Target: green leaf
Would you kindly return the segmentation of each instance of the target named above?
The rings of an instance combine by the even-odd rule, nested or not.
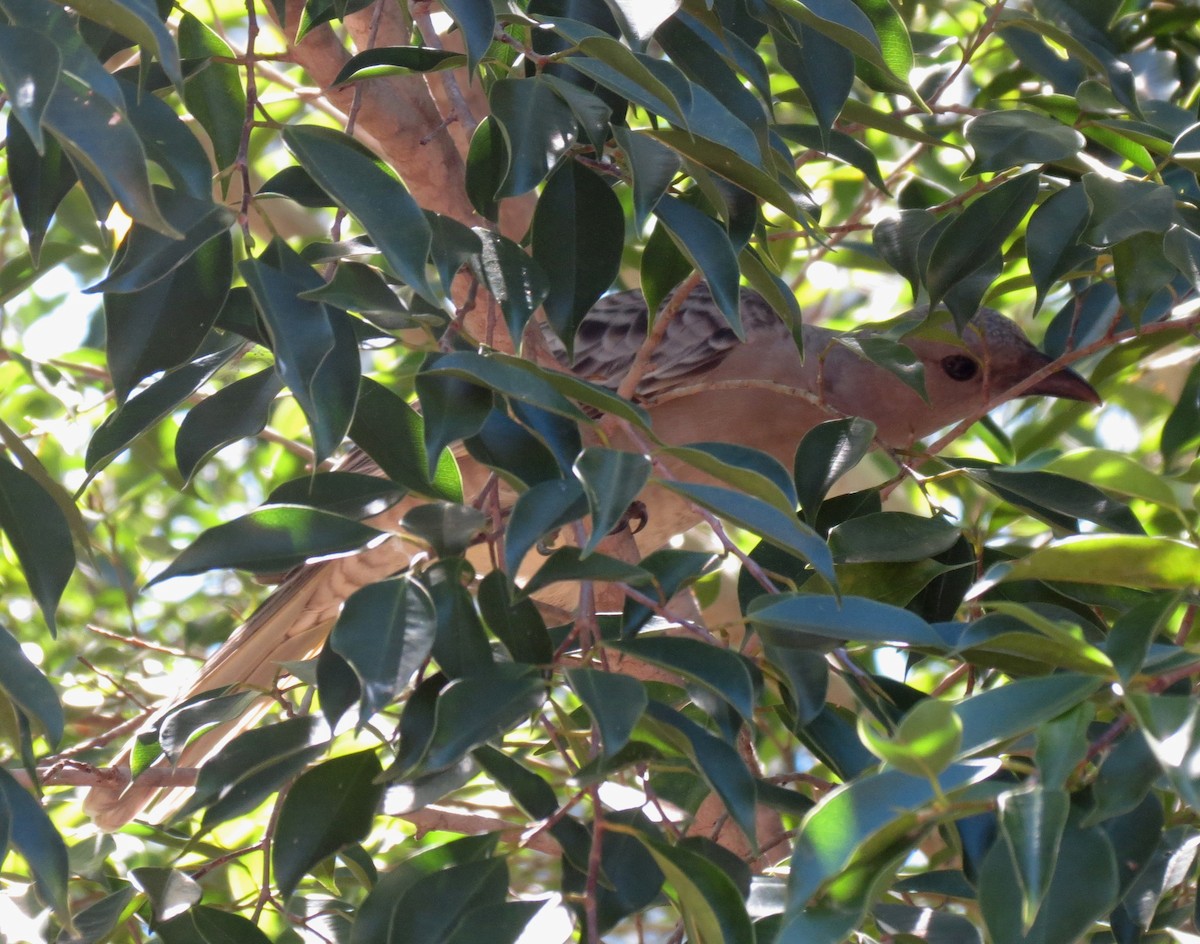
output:
[[[202,894],[201,886],[185,873],[175,869],[159,867],[141,867],[131,870],[131,880],[146,896],[152,905],[154,921],[165,922],[187,911],[200,901]]]
[[[64,590],[74,570],[76,560],[69,523],[54,498],[32,476],[5,459],[0,458],[0,526],[14,551],[25,577],[52,634],[56,633],[55,612]]]
[[[1084,241],[1095,246],[1112,246],[1136,234],[1145,232],[1164,234],[1172,222],[1174,207],[1174,194],[1170,187],[1146,181],[1114,180],[1096,173],[1090,173],[1083,176],[1083,184],[1091,211],[1089,225],[1083,235]]]
[[[238,349],[237,345],[196,358],[190,363],[166,373],[164,377],[128,399],[119,409],[106,417],[88,443],[85,459],[85,465],[91,476],[173,410],[185,399],[192,394],[237,353]]]
[[[888,216],[878,222],[873,229],[872,240],[874,246],[887,263],[909,282],[914,298],[918,295],[924,280],[924,271],[918,252],[924,236],[932,231],[939,221],[931,211],[924,209],[902,209],[897,214]]]
[[[786,471],[774,457],[752,448],[724,442],[699,442],[685,446],[667,447],[660,450],[660,454],[680,460],[718,480],[764,501],[785,514],[792,515],[798,503],[794,486]]]
[[[967,174],[976,174],[1002,171],[1027,164],[1044,164],[1063,161],[1074,156],[1086,145],[1086,139],[1078,131],[1051,118],[1031,111],[1013,110],[985,113],[974,118],[965,126],[964,135],[976,154]]]
[[[13,118],[19,121],[39,155],[45,154],[45,142],[41,122],[57,82],[61,66],[61,56],[56,46],[39,31],[21,26],[0,26],[0,87],[7,90]]]
[[[1081,244],[1081,237],[1088,224],[1089,210],[1086,192],[1080,183],[1073,184],[1053,194],[1033,211],[1026,228],[1026,247],[1030,273],[1038,292],[1037,305],[1040,306],[1055,280],[1068,274],[1077,266],[1083,265],[1095,255],[1095,250]]]
[[[526,324],[545,298],[548,290],[547,278],[540,265],[515,243],[502,235],[478,227],[474,232],[481,241],[481,249],[478,256],[473,256],[469,261],[473,273],[499,304],[504,314],[511,338],[521,338]]]
[[[789,177],[786,184],[781,182],[776,175],[757,166],[736,150],[675,128],[660,127],[643,132],[687,158],[765,201],[803,225],[810,224],[805,208],[797,202],[804,194],[803,187]]]
[[[170,275],[213,239],[227,232],[234,219],[233,213],[223,207],[204,200],[199,200],[181,192],[155,186],[154,193],[159,207],[166,221],[183,235],[179,238],[169,237],[147,226],[135,223],[119,248],[112,268],[106,278],[91,287],[86,291],[120,294],[139,291]],[[191,274],[192,278],[218,278],[215,260],[209,260],[206,269]],[[208,324],[215,320],[216,311],[212,311]],[[232,264],[231,260],[225,262],[225,268],[230,269]],[[226,244],[225,255],[230,253],[230,247]],[[215,306],[219,311],[220,301]]]
[[[647,718],[679,733],[686,743],[685,750],[694,760],[703,777],[720,798],[734,821],[748,840],[752,849],[757,850],[756,821],[756,790],[754,778],[735,748],[724,740],[713,735],[681,713],[657,701],[651,700],[647,707]]]
[[[401,398],[376,381],[365,377],[361,380],[358,404],[349,432],[350,437],[382,470],[393,481],[426,496],[453,501],[463,501],[461,480],[453,456],[442,452],[431,475],[425,444],[425,419]]]
[[[997,768],[997,761],[953,765],[942,772],[936,783],[895,770],[863,775],[826,794],[803,820],[796,838],[788,892],[789,910],[803,908],[821,886],[845,871],[867,849],[880,849],[913,834],[917,826],[919,813],[932,802],[991,775]]]
[[[948,767],[961,748],[962,724],[952,705],[937,698],[924,698],[906,713],[891,737],[884,736],[873,729],[865,714],[859,714],[858,727],[860,738],[872,753],[891,766],[914,776],[932,779]]]
[[[183,86],[179,54],[172,36],[154,4],[145,0],[81,0],[71,6],[85,17],[110,28],[135,41],[139,46],[155,54],[171,82],[177,87]]]
[[[993,565],[971,591],[973,597],[1000,582],[1029,579],[1152,589],[1186,589],[1195,585],[1195,576],[1200,565],[1200,550],[1188,543],[1165,537],[1133,535],[1077,535],[1053,542],[1018,560]]]
[[[72,918],[77,937],[81,944],[96,944],[109,939],[116,929],[135,893],[133,885],[123,885],[115,891],[79,910]]]
[[[17,271],[11,259],[4,267],[0,300],[5,303],[58,263],[74,255],[79,247],[66,247],[58,243],[54,252],[43,255],[43,243],[52,218],[63,199],[78,181],[77,174],[61,145],[53,137],[44,139],[42,155],[38,155],[33,141],[16,120],[15,114],[10,114],[7,124],[6,152],[8,175],[19,214],[26,232],[29,249],[28,261],[23,267],[24,279],[10,281],[11,273]]]
[[[925,277],[931,306],[936,306],[949,291],[987,263],[1001,250],[1004,242],[1032,207],[1038,191],[1037,174],[1027,173],[1009,180],[975,200],[942,231],[933,247]]]
[[[348,844],[361,841],[369,835],[377,805],[383,793],[383,785],[375,781],[383,770],[373,751],[362,751],[332,759],[302,774],[288,791],[280,810],[275,838],[272,844],[272,868],[279,893],[285,900],[291,896],[303,875],[323,859]]]
[[[748,724],[753,722],[754,708],[757,700],[751,666],[744,657],[728,649],[723,649],[695,639],[653,635],[642,635],[635,638],[609,642],[605,645],[641,661],[664,668],[698,684],[731,705]]]
[[[394,75],[405,75],[461,68],[468,63],[464,54],[448,50],[417,46],[389,46],[367,49],[351,57],[342,67],[330,85],[337,86],[372,78]]]
[[[1178,275],[1178,267],[1165,255],[1163,235],[1157,232],[1145,232],[1135,234],[1123,240],[1111,249],[1119,299],[1128,316],[1136,323],[1140,321],[1143,313],[1155,295],[1168,286]]]
[[[756,937],[741,894],[731,879],[708,858],[681,846],[671,846],[638,833],[638,837],[650,851],[674,894],[675,904],[681,914],[689,941],[695,944],[753,944]]]
[[[639,132],[615,124],[612,129],[615,140],[623,152],[628,171],[632,177],[634,217],[635,225],[641,228],[681,167],[682,162],[677,153],[644,132]]]
[[[472,206],[479,215],[489,220],[499,220],[499,189],[509,173],[511,159],[506,136],[498,120],[488,114],[477,126],[471,140],[466,160],[465,177],[465,189]]]
[[[572,338],[578,323],[615,280],[620,265],[625,231],[624,214],[619,200],[610,187],[594,172],[575,162],[568,162],[551,176],[538,200],[532,225],[532,256],[548,277],[548,292],[543,304],[549,322],[563,339]]]
[[[265,573],[285,571],[311,558],[339,554],[355,550],[381,534],[375,529],[355,521],[312,508],[279,505],[263,508],[205,531],[166,568],[152,580],[148,586],[175,577],[202,573],[216,568],[236,568]]]
[[[829,534],[830,549],[838,563],[891,562],[917,561],[943,553],[955,544],[961,532],[943,518],[926,518],[902,512],[883,512],[849,519],[834,527]]]
[[[405,773],[407,777],[448,768],[473,749],[505,734],[538,709],[545,697],[545,684],[538,669],[530,666],[499,663],[479,672],[451,681],[438,695],[432,736],[425,752],[416,766]]]
[[[780,63],[795,80],[805,96],[817,122],[818,147],[824,149],[829,145],[833,127],[849,95],[855,79],[855,56],[847,47],[814,28],[802,23],[792,27],[797,41],[793,42],[778,32],[774,37]]]
[[[1080,703],[1063,714],[1038,727],[1035,757],[1041,784],[1048,789],[1057,790],[1063,788],[1079,764],[1086,758],[1089,749],[1088,728],[1095,716],[1094,706],[1089,703]]]
[[[1109,497],[1092,484],[1042,471],[1023,471],[970,460],[951,460],[951,464],[962,468],[971,479],[983,485],[999,497],[1064,530],[1078,530],[1077,518],[1093,522],[1110,530],[1131,534],[1140,534],[1145,530],[1127,506]]]
[[[446,0],[443,5],[445,9],[455,21],[461,31],[468,56],[468,68],[473,72],[491,45],[496,24],[496,15],[493,7],[486,3],[471,2],[473,0]]]
[[[594,446],[584,450],[575,461],[573,472],[580,481],[588,500],[592,522],[591,533],[581,552],[584,557],[594,551],[600,542],[619,525],[631,503],[642,490],[651,473],[651,463],[647,457],[634,453]]]
[[[832,585],[836,585],[832,556],[828,547],[818,534],[793,516],[785,514],[760,499],[718,486],[664,480],[661,485],[706,508],[737,526],[749,531],[781,549],[799,556],[810,563],[816,572],[822,576]]]
[[[604,758],[612,758],[627,744],[648,703],[648,696],[644,685],[636,679],[624,675],[585,668],[566,669],[567,680],[592,717],[599,735]]]
[[[210,456],[225,446],[244,438],[255,436],[265,428],[271,407],[283,385],[278,373],[271,367],[231,383],[207,397],[188,412],[181,424],[175,440],[174,450],[177,467],[185,481],[190,481],[197,470]]]
[[[583,517],[588,511],[587,498],[578,479],[564,479],[538,483],[519,496],[511,509],[506,531],[504,566],[510,579],[516,579],[526,554],[549,533]]]
[[[486,355],[468,351],[457,351],[441,357],[423,372],[428,375],[452,377],[491,389],[505,395],[574,420],[585,420],[586,416],[560,394],[546,376],[547,372],[527,369],[518,358],[496,353]]]
[[[156,203],[148,172],[146,155],[141,142],[128,119],[110,100],[101,96],[64,71],[52,95],[43,120],[44,127],[52,133],[78,168],[94,176],[130,218],[169,237],[178,238],[182,235],[165,220]]]
[[[665,226],[680,250],[704,277],[717,304],[729,325],[740,338],[744,336],[740,313],[739,270],[736,254],[725,229],[704,213],[689,204],[665,194],[655,206],[654,215]]]
[[[294,125],[284,129],[283,138],[288,148],[322,188],[359,221],[396,276],[434,306],[440,304],[441,297],[427,282],[425,271],[432,240],[430,227],[422,211],[404,186],[374,153],[340,131],[311,125]]]
[[[870,449],[874,439],[875,425],[869,421],[853,417],[822,422],[806,433],[797,450],[794,472],[799,501],[808,522],[813,523],[826,496],[835,483],[862,460]]]
[[[269,944],[270,939],[254,923],[244,916],[208,906],[199,905],[156,927],[155,931],[165,944],[218,944],[235,941],[239,944]]]
[[[637,586],[653,583],[653,575],[645,569],[597,552],[582,558],[579,549],[575,547],[563,547],[550,555],[545,562],[520,590],[523,597],[532,596],[550,584],[563,581],[591,581],[628,583]]]
[[[62,737],[65,723],[62,707],[55,689],[43,673],[30,661],[21,648],[20,643],[4,626],[0,624],[0,687],[24,715],[32,719],[40,726],[51,748],[57,748]]]
[[[389,704],[407,684],[432,651],[436,626],[433,602],[421,584],[406,577],[399,577],[369,585],[355,592],[346,601],[330,636],[330,647],[351,666],[361,685],[359,717],[360,726]]]
[[[1050,944],[1079,940],[1116,902],[1118,890],[1116,862],[1111,845],[1100,829],[1079,829],[1076,823],[1069,823],[1063,832],[1051,876],[1035,921],[1026,931],[1022,915],[1027,898],[1008,843],[995,843],[984,860],[978,881],[981,912],[991,940],[998,944]]]
[[[1027,931],[1032,925],[1050,889],[1070,808],[1070,797],[1065,791],[1048,789],[1036,786],[1010,791],[1000,796],[998,801],[1000,831],[1011,855],[1012,863],[1021,891],[1021,913],[1023,928]]]
[[[1071,451],[1058,456],[1045,466],[1045,470],[1070,477],[1129,499],[1140,499],[1166,508],[1180,509],[1180,502],[1169,481],[1126,453],[1110,449],[1086,448]]]
[[[320,284],[319,277],[287,246],[276,239],[260,259],[244,261],[238,265],[266,325],[274,347],[276,367],[309,421],[318,462],[333,454],[347,433],[354,413],[360,381],[360,366],[356,339],[347,316],[321,304],[299,298],[300,293]],[[277,268],[266,261],[273,254],[282,266]]]
[[[783,593],[760,596],[749,607],[747,617],[768,643],[786,648],[794,634],[801,633],[836,639],[875,642],[895,642],[941,650],[947,646],[941,636],[924,620],[909,611],[860,597],[837,597],[807,593]]]
[[[7,770],[0,769],[0,793],[9,814],[8,832],[12,847],[26,860],[34,880],[34,885],[40,898],[53,909],[59,920],[65,924],[70,923],[67,892],[68,876],[67,849],[59,833],[39,802],[12,777]]]
[[[240,146],[245,114],[245,92],[237,66],[231,62],[217,62],[216,58],[231,59],[235,56],[228,44],[197,17],[185,12],[179,20],[178,39],[181,54],[186,58],[209,58],[207,65],[186,79],[183,92],[188,111],[204,129],[212,144],[217,168],[224,169],[234,164]]]
[[[1025,733],[1073,708],[1094,694],[1102,683],[1097,678],[1069,673],[1059,673],[1043,677],[1023,679],[966,698],[954,708],[963,724],[962,756],[967,757]]]
[[[326,749],[327,730],[315,715],[290,719],[238,735],[200,768],[194,793],[179,813],[180,818],[205,808],[201,829],[205,831],[222,822],[249,813],[303,769]]]
[[[494,196],[500,197],[518,196],[531,190],[553,171],[575,143],[579,133],[578,124],[570,108],[551,86],[539,77],[531,79],[499,79],[492,87],[489,94],[492,118],[497,122],[504,136],[509,158],[507,172]]]

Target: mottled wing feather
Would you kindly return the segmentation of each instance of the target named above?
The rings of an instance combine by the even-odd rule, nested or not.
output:
[[[726,321],[703,282],[696,287],[669,324],[636,391],[640,397],[652,397],[714,368],[741,342]],[[647,308],[640,289],[605,296],[590,310],[581,323],[576,336],[572,368],[579,376],[615,389],[627,373],[647,335]],[[790,342],[790,333],[766,301],[758,294],[744,289],[740,303],[743,326],[747,339],[759,338],[766,333],[777,333],[782,342]],[[546,328],[548,344],[561,362],[567,364],[565,348]]]

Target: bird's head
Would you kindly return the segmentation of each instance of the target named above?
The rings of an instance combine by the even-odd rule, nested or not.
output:
[[[839,408],[874,420],[881,441],[904,449],[914,441],[1017,396],[1048,396],[1099,404],[1101,399],[1093,387],[1077,373],[1067,368],[1055,369],[1026,386],[1020,386],[1052,365],[1053,359],[1033,345],[1016,323],[995,310],[983,308],[971,320],[960,334],[949,312],[918,309],[890,323],[874,327],[866,334],[887,337],[904,344],[923,366],[924,398],[891,380],[885,384],[891,393],[862,404],[863,383],[849,381],[858,371],[844,368],[834,401]],[[866,383],[882,389],[879,377]]]
[[[924,367],[926,388],[930,401],[976,400],[981,404],[995,404],[1010,398],[1009,392],[1051,365],[1054,359],[1034,346],[1016,323],[993,308],[981,308],[959,335],[948,312],[941,310],[922,318],[920,325],[905,334],[901,340],[921,359]],[[1016,392],[1015,396],[1048,396],[1098,404],[1102,401],[1095,389],[1079,374],[1067,368],[1059,368]]]

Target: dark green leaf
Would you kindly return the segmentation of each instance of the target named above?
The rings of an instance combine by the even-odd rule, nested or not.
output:
[[[965,128],[965,136],[976,155],[967,173],[975,174],[1001,171],[1027,164],[1042,164],[1058,162],[1074,156],[1086,145],[1086,139],[1078,131],[1051,118],[1031,111],[1013,110],[986,113],[972,119]]]
[[[501,663],[490,666],[487,670],[451,681],[438,695],[433,732],[427,749],[416,768],[408,770],[408,776],[444,769],[452,765],[471,750],[495,738],[501,737],[539,707],[545,696],[545,683],[535,667]]]
[[[799,502],[809,523],[815,523],[820,507],[832,486],[863,459],[872,446],[875,432],[874,423],[858,418],[845,418],[821,423],[805,434],[797,450],[794,473]]]
[[[269,944],[270,940],[249,918],[213,907],[200,905],[158,926],[155,931],[165,944],[225,944],[230,941],[239,944]]]
[[[375,781],[382,769],[373,751],[362,751],[330,760],[302,774],[287,792],[278,818],[275,838],[272,844],[272,868],[278,889],[285,900],[293,893],[301,877],[322,859],[348,844],[361,841],[369,834],[377,805],[383,793],[383,786]]]
[[[41,125],[43,115],[56,85],[61,67],[61,57],[56,46],[39,31],[21,26],[0,26],[0,87],[7,90],[13,118],[19,121],[39,155],[45,153],[45,142]]]
[[[667,883],[674,889],[676,905],[680,911],[689,941],[695,944],[753,944],[755,936],[742,895],[731,879],[719,867],[702,855],[678,845],[671,846],[638,834],[663,872]]]
[[[60,921],[66,923],[69,919],[67,892],[68,870],[67,849],[58,831],[38,801],[5,770],[0,769],[0,792],[9,814],[8,834],[12,847],[27,861],[39,896],[54,910]]]
[[[336,86],[371,78],[392,75],[404,75],[460,68],[468,62],[463,54],[447,50],[416,46],[393,46],[367,49],[351,57],[343,66],[330,84]]]
[[[1091,211],[1089,224],[1083,235],[1084,241],[1095,246],[1112,246],[1138,233],[1146,232],[1164,234],[1172,222],[1174,195],[1169,187],[1147,181],[1114,180],[1096,173],[1084,175],[1083,184]]]
[[[720,648],[696,639],[643,635],[636,638],[607,643],[612,647],[641,661],[662,667],[702,686],[731,705],[747,723],[752,723],[756,698],[754,679],[750,665],[744,657],[730,650]]]
[[[750,606],[747,615],[764,640],[781,647],[789,646],[789,637],[796,633],[812,634],[835,639],[880,642],[895,642],[941,649],[945,647],[944,641],[930,625],[911,612],[861,597],[836,597],[807,593],[785,593],[758,597]]]
[[[213,569],[230,567],[265,573],[285,571],[311,558],[343,553],[355,550],[380,535],[379,531],[358,522],[316,509],[299,506],[270,506],[253,512],[204,532],[165,569],[152,580],[151,584],[179,576],[202,573]]]
[[[32,476],[5,459],[0,458],[0,527],[6,535],[52,634],[56,632],[55,612],[63,592],[74,570],[76,560],[69,524],[54,498]]]
[[[525,80],[501,79],[492,86],[489,95],[491,114],[504,134],[509,160],[507,173],[494,196],[511,197],[528,192],[552,172],[575,142],[579,132],[578,124],[570,108],[548,83],[539,78]]]
[[[592,717],[599,735],[604,757],[611,758],[627,744],[648,703],[648,696],[644,685],[636,679],[623,675],[584,668],[568,669],[566,675],[569,683]]]
[[[357,676],[361,687],[359,725],[365,724],[404,688],[432,651],[436,626],[433,602],[420,584],[405,576],[368,585],[352,594],[344,605],[330,637],[330,647],[347,661]]]
[[[62,708],[54,688],[46,677],[25,655],[19,642],[4,626],[0,624],[0,688],[25,715],[37,722],[43,731],[51,748],[56,748],[61,740],[65,723]]]
[[[349,432],[350,438],[375,461],[388,477],[399,484],[426,496],[460,502],[463,498],[461,481],[453,457],[447,453],[440,454],[432,476],[425,444],[425,420],[401,398],[374,380],[364,377],[361,381],[358,405]]]
[[[175,440],[175,457],[177,466],[185,481],[190,480],[202,463],[219,449],[243,438],[255,436],[265,428],[271,407],[282,386],[278,373],[271,367],[226,386],[207,397],[188,412],[181,424]]]
[[[625,229],[624,216],[619,200],[610,187],[595,173],[576,162],[568,162],[551,176],[538,200],[532,226],[532,255],[548,277],[548,293],[543,304],[549,321],[563,339],[572,338],[579,322],[616,278],[621,260]]]
[[[299,298],[299,294],[320,284],[319,278],[287,245],[276,239],[260,259],[241,262],[238,268],[250,289],[272,339],[277,369],[310,423],[317,460],[322,460],[333,454],[347,433],[355,410],[360,380],[359,354],[352,327],[346,316],[321,304]],[[273,251],[284,268],[276,268],[267,261]]]
[[[990,261],[1002,248],[1005,241],[1032,206],[1038,191],[1038,178],[1036,174],[1025,174],[1009,180],[975,200],[943,230],[933,247],[925,277],[931,305],[935,305],[944,298],[947,292]]]
[[[177,367],[126,401],[122,407],[107,416],[90,439],[84,463],[92,476],[129,445],[194,393],[238,352],[238,344],[212,354],[206,354],[181,367]]]
[[[832,556],[828,547],[818,534],[793,516],[786,515],[773,506],[751,496],[718,486],[671,481],[663,481],[662,485],[786,551],[796,554],[809,562],[816,572],[832,584],[836,584]]]
[[[605,537],[616,528],[624,517],[631,503],[642,490],[651,473],[651,463],[647,457],[634,453],[594,446],[584,450],[575,461],[573,471],[581,483],[588,500],[592,521],[591,533],[582,551],[583,556],[590,554]]]
[[[292,125],[283,130],[283,138],[289,149],[323,189],[360,222],[397,277],[410,286],[431,304],[438,305],[441,299],[426,280],[425,269],[432,238],[429,225],[423,213],[406,189],[372,152],[343,133],[332,129],[307,125]]]

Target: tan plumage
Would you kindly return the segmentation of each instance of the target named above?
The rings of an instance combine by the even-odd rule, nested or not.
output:
[[[960,339],[946,324],[918,328],[904,341],[923,363],[928,401],[856,351],[854,342],[870,335],[843,336],[815,325],[802,327],[803,358],[789,329],[757,293],[743,292],[741,314],[746,341],[738,341],[702,283],[693,290],[668,326],[635,395],[649,411],[656,434],[671,445],[710,440],[732,442],[769,452],[788,467],[802,435],[822,420],[849,415],[865,416],[877,425],[880,444],[906,449],[916,440],[1005,400],[1007,391],[1042,370],[1048,373],[1022,393],[1100,402],[1096,392],[1070,370],[1047,371],[1053,361],[1035,348],[1015,324],[995,311],[981,310]],[[331,630],[343,601],[357,589],[406,568],[412,550],[399,535],[357,554],[300,568],[212,656],[177,701],[231,684],[267,691],[274,682],[281,662],[305,658],[317,651]],[[579,328],[570,370],[615,389],[633,364],[646,336],[647,314],[640,292],[624,292],[601,299]],[[648,521],[636,540],[643,554],[698,522],[697,512],[674,494],[652,486],[643,495]],[[116,829],[144,809],[156,791],[134,784],[124,790],[93,788],[86,802],[87,810],[101,828]],[[196,766],[236,730],[203,736],[184,751],[181,766]],[[478,494],[491,473],[465,456],[461,466],[467,496]],[[371,523],[393,530],[405,506],[399,506]],[[545,338],[551,350],[567,368],[566,349],[551,334]],[[177,795],[149,814],[158,819],[177,806]],[[687,478],[703,477],[677,462],[670,473]],[[639,449],[635,440],[620,441],[616,444]]]

